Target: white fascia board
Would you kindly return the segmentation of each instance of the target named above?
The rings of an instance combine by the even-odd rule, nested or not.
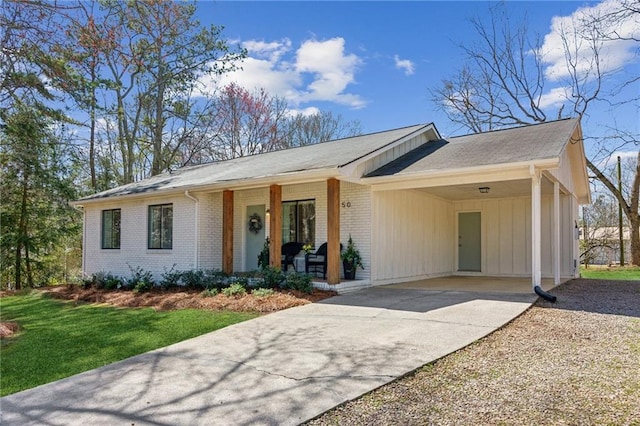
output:
[[[341,174],[345,180],[352,182],[357,182],[356,180],[362,178],[359,176],[354,176],[354,173],[361,164],[379,155],[384,152],[394,148],[421,134],[432,130],[436,136],[436,139],[442,139],[434,124],[430,123],[425,125],[419,129],[397,140],[348,163],[340,168]]]
[[[574,131],[578,133],[578,142],[575,142],[578,144],[580,161],[580,172],[582,176],[581,183],[582,189],[586,192],[586,196],[584,195],[579,196],[578,199],[579,203],[584,205],[587,204],[591,204],[592,201],[587,168],[586,156],[584,148],[583,136],[581,126],[576,126],[576,131]]]
[[[523,162],[500,165],[492,165],[458,169],[418,172],[393,176],[384,176],[365,178],[360,179],[358,183],[371,186],[373,191],[446,186],[484,182],[493,182],[526,179],[531,177],[531,167],[541,170],[556,169],[559,165],[559,158],[530,162]]]
[[[321,169],[309,171],[302,171],[289,173],[285,174],[229,181],[221,181],[209,184],[197,185],[187,185],[167,188],[154,191],[127,194],[91,199],[72,201],[69,205],[80,207],[87,205],[109,203],[124,200],[145,199],[180,195],[183,196],[185,191],[194,192],[206,191],[211,192],[219,192],[225,190],[240,190],[266,187],[273,184],[286,185],[315,182],[333,178],[340,179],[340,174],[336,168],[329,169]]]

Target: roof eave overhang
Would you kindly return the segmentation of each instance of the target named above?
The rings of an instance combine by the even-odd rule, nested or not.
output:
[[[385,176],[363,178],[359,179],[360,184],[372,186],[372,190],[388,190],[447,186],[483,182],[507,181],[531,178],[531,167],[541,171],[559,168],[560,158],[552,158],[540,160],[501,164],[495,164],[473,167],[437,170],[431,170]]]
[[[262,188],[272,185],[289,185],[321,181],[332,178],[340,179],[341,176],[337,168],[325,168],[321,169],[299,171],[275,175],[242,179],[237,179],[226,181],[219,181],[211,183],[198,185],[189,185],[169,187],[153,191],[147,191],[135,193],[121,194],[116,194],[104,197],[79,200],[69,203],[75,207],[82,207],[86,205],[99,204],[115,202],[126,200],[131,200],[156,197],[165,197],[174,196],[188,192],[220,192],[226,190],[240,190]]]

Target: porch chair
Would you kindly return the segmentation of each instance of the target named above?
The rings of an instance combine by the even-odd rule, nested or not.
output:
[[[302,250],[303,244],[298,242],[288,242],[283,244],[281,248],[281,261],[282,263],[281,268],[285,273],[288,269],[288,265],[292,265],[295,271],[297,272],[296,266],[294,260],[295,256]]]
[[[315,253],[309,253],[305,255],[305,273],[309,273],[311,268],[313,268],[314,274],[318,272],[318,268],[322,271],[323,275],[323,279],[326,279],[327,265],[327,244],[325,241],[318,249]],[[341,253],[344,245],[340,244],[340,251]]]

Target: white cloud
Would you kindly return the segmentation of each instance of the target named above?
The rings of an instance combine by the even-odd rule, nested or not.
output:
[[[337,103],[355,108],[362,108],[366,103],[359,95],[347,92],[348,86],[355,83],[355,75],[362,62],[358,55],[345,53],[345,40],[338,37],[323,41],[305,40],[296,51],[292,51],[292,42],[288,39],[268,42],[255,40],[243,41],[242,45],[248,52],[248,57],[240,65],[241,69],[226,73],[222,76],[204,77],[200,80],[207,92],[213,92],[217,88],[233,82],[249,90],[262,87],[271,95],[285,97],[293,106],[316,101],[324,101]]]
[[[415,70],[415,66],[413,62],[409,60],[405,59],[400,59],[398,55],[395,55],[394,58],[396,68],[403,70],[404,70],[405,75],[409,76],[410,75],[414,74]]]
[[[603,16],[616,10],[620,7],[619,0],[606,0],[594,6],[578,8],[571,16],[557,16],[552,19],[550,32],[545,35],[543,45],[540,51],[545,67],[545,76],[552,81],[557,81],[569,76],[568,70],[566,65],[565,50],[562,34],[567,34],[566,40],[569,50],[577,61],[576,66],[581,77],[591,78],[590,72],[595,60],[589,39],[589,32],[585,31],[584,22],[588,22],[593,16]],[[635,42],[620,40],[603,41],[600,52],[600,67],[602,72],[612,71],[625,65],[634,58],[635,50]],[[636,16],[631,16],[626,19],[617,21],[604,31],[611,33],[615,31],[620,37],[640,37],[640,24]]]
[[[540,108],[545,109],[548,107],[559,107],[568,100],[568,94],[571,90],[564,87],[558,87],[551,90],[545,94],[541,95],[539,106]]]
[[[309,107],[301,109],[289,109],[286,111],[286,115],[290,117],[295,117],[300,116],[307,117],[320,113],[320,110],[316,107],[311,106],[313,107]]]
[[[634,151],[616,151],[596,162],[596,166],[601,170],[603,170],[610,166],[617,164],[617,157],[619,156],[623,165],[627,161],[631,160],[635,161],[638,157],[638,150]]]

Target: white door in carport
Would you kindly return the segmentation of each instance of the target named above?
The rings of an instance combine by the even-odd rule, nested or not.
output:
[[[458,216],[458,271],[481,272],[481,212],[460,212]]]

